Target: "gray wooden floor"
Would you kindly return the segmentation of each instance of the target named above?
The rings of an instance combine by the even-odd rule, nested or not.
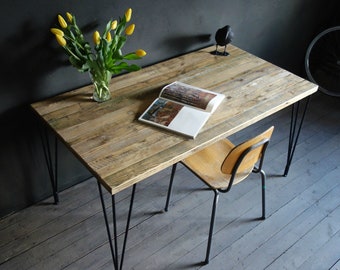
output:
[[[231,139],[237,143],[274,124],[276,129],[268,149],[264,168],[268,175],[267,188],[267,220],[261,221],[256,219],[261,213],[259,180],[257,175],[252,176],[249,180],[233,187],[232,191],[221,196],[218,210],[210,264],[202,267],[199,263],[204,260],[213,193],[204,189],[202,183],[196,179],[184,168],[180,167],[174,185],[174,192],[169,212],[162,213],[164,205],[170,170],[165,170],[141,183],[137,189],[124,267],[126,269],[303,269],[340,269],[340,99],[318,94],[312,98],[308,113],[289,175],[282,178],[289,128],[290,110],[285,110],[235,135]],[[0,269],[113,269],[96,181],[92,178],[61,193],[59,206],[51,204],[51,198],[0,220]],[[122,231],[129,201],[130,189],[117,195],[118,226]],[[106,193],[107,207],[111,203],[110,198]],[[111,214],[111,206],[107,211]]]

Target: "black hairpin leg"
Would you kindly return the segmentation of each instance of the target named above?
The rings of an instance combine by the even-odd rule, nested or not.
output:
[[[101,185],[98,180],[98,187],[104,216],[106,228],[108,236],[111,253],[115,270],[121,270],[123,266],[125,252],[128,234],[129,229],[130,225],[131,216],[133,205],[135,192],[136,188],[136,184],[133,185],[128,215],[125,229],[125,233],[122,248],[121,256],[119,262],[118,243],[117,227],[116,216],[115,199],[115,195],[111,195],[112,199],[112,209],[113,223],[112,227],[113,231],[113,239],[112,241],[111,230],[109,224],[102,190]]]
[[[288,175],[289,170],[293,157],[298,140],[301,130],[304,119],[308,105],[310,100],[310,96],[308,96],[305,101],[304,108],[302,108],[302,114],[299,120],[300,108],[301,102],[300,101],[292,105],[291,118],[290,128],[289,141],[288,147],[287,160],[284,172],[284,177]]]
[[[58,204],[59,200],[58,191],[58,141],[56,136],[54,136],[54,159],[52,156],[52,149],[50,140],[49,135],[46,128],[41,128],[40,135],[41,133],[41,140],[43,148],[46,163],[48,171],[50,178],[53,194],[55,204]]]

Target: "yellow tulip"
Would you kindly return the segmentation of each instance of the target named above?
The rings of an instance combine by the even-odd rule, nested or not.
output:
[[[111,34],[109,31],[106,36],[107,41],[110,42],[112,39]]]
[[[115,21],[112,21],[111,26],[111,30],[115,30],[117,26],[117,20],[113,20]]]
[[[132,9],[130,8],[126,10],[125,15],[126,22],[129,22],[131,19],[132,13]]]
[[[146,55],[146,53],[143,49],[139,49],[135,52],[138,57],[142,57]]]
[[[134,31],[135,27],[135,24],[132,24],[130,25],[126,28],[125,33],[127,35],[132,35]]]
[[[69,22],[72,23],[73,19],[73,17],[71,13],[67,12],[66,11],[66,15],[67,17]]]
[[[60,15],[58,15],[58,19],[59,23],[62,28],[67,28],[67,24],[64,18]]]
[[[93,35],[93,40],[94,44],[99,45],[100,43],[100,35],[98,31],[95,31]]]
[[[57,41],[60,46],[65,47],[67,43],[64,37],[60,35],[56,34],[55,36]]]
[[[61,30],[57,28],[52,28],[50,29],[51,33],[52,33],[56,35],[59,35],[63,37],[64,36],[64,32]]]

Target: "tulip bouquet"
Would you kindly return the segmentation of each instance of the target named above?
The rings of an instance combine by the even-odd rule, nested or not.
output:
[[[111,97],[109,87],[109,83],[113,74],[118,74],[123,71],[135,71],[140,69],[139,65],[126,63],[126,60],[135,60],[140,59],[147,54],[144,50],[139,49],[134,52],[123,55],[122,50],[128,36],[132,35],[135,28],[135,24],[131,24],[127,26],[127,24],[131,19],[132,9],[128,8],[123,17],[118,20],[109,20],[103,33],[101,35],[97,30],[93,34],[94,49],[92,49],[89,43],[85,39],[80,29],[77,24],[75,16],[68,12],[66,14],[67,22],[61,15],[57,15],[60,28],[51,28],[50,30],[54,35],[59,45],[61,45],[69,56],[70,63],[81,72],[89,72],[95,88],[93,98],[97,101],[105,101]]]

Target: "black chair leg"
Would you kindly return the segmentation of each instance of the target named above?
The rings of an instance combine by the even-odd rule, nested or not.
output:
[[[266,180],[266,175],[264,171],[262,169],[261,171],[262,193],[262,219],[265,219],[266,217],[266,208],[265,210],[266,206],[265,198]]]
[[[217,190],[213,190],[214,192],[214,198],[212,210],[210,226],[208,240],[205,262],[203,263],[208,264],[209,262],[211,245],[213,234],[214,224],[215,222],[216,210],[218,202],[219,195],[219,191]]]
[[[173,163],[172,170],[170,179],[170,183],[169,184],[167,196],[165,208],[164,210],[167,212],[168,211],[168,207],[170,202],[171,192],[172,194],[172,188],[174,176],[176,171],[177,163],[175,163],[174,165]]]

